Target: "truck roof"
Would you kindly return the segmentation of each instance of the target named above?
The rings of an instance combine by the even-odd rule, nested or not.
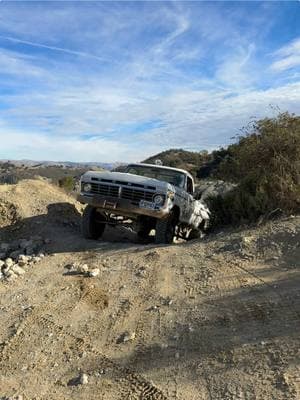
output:
[[[175,171],[183,173],[187,175],[193,179],[193,177],[188,171],[181,169],[170,167],[162,165],[153,164],[141,163],[129,163],[128,166],[137,166],[152,167],[164,169]]]

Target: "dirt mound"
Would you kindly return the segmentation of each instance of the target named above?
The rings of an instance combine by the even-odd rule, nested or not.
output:
[[[36,179],[34,180],[23,180],[14,185],[0,185],[0,227],[3,228],[0,232],[0,236],[4,240],[9,237],[12,239],[12,233],[20,238],[30,236],[33,234],[46,234],[51,231],[51,226],[57,224],[68,226],[78,226],[79,224],[82,207],[74,198],[68,195],[61,189],[42,179]]]
[[[69,203],[80,209],[80,207],[75,199],[65,193],[59,188],[42,179],[29,180],[24,180],[15,185],[0,185],[0,204],[11,203],[21,218],[26,218],[39,215],[46,214],[48,213],[48,208],[49,204],[64,203]]]

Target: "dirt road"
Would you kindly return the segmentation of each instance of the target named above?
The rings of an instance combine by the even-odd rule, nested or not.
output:
[[[24,399],[96,399],[115,400],[120,399],[217,400],[277,400],[300,399],[300,357],[299,353],[300,311],[299,267],[300,261],[300,216],[271,222],[264,226],[212,235],[200,241],[168,246],[137,245],[133,233],[123,230],[109,229],[102,241],[86,241],[80,237],[77,212],[65,205],[51,206],[56,212],[45,212],[40,198],[40,210],[21,215],[21,223],[0,229],[2,241],[37,234],[49,239],[44,250],[49,254],[37,264],[30,266],[24,275],[12,282],[0,281],[0,397],[22,395]],[[99,268],[100,274],[94,278],[72,273],[63,267],[73,262]],[[83,373],[87,375],[87,384],[79,384],[78,377]],[[58,195],[49,196],[49,202],[66,200]],[[4,190],[1,197],[7,201],[14,195]],[[19,187],[18,197],[27,190]]]

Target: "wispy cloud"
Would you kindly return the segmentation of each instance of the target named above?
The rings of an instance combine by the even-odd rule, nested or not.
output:
[[[279,59],[273,63],[272,62],[271,69],[277,72],[281,72],[286,70],[300,66],[300,38],[297,38],[290,43],[284,46],[277,51],[276,51],[274,55]]]
[[[95,59],[102,62],[105,61],[109,61],[104,58],[88,53],[79,51],[76,51],[65,48],[58,47],[56,46],[52,46],[40,43],[33,42],[16,38],[12,37],[4,36],[0,35],[0,39],[2,39],[10,41],[14,43],[21,44],[23,44],[34,47],[50,50],[57,52],[62,52],[64,53],[82,57],[86,57]]]
[[[283,110],[300,112],[300,78],[298,65],[295,61],[300,43],[295,39],[284,46],[278,46],[269,23],[274,5],[270,5],[266,13],[263,7],[254,8],[246,3],[234,8],[230,3],[170,2],[159,3],[94,2],[48,2],[42,5],[1,3],[0,26],[0,134],[1,139],[0,158],[21,158],[113,161],[141,159],[152,153],[171,147],[185,147],[196,150],[206,148],[211,149],[227,144],[252,115],[265,116],[270,113],[269,103],[277,105]],[[291,75],[286,74],[287,66],[294,64]],[[279,18],[277,8],[273,18]],[[277,73],[270,75],[270,68]]]

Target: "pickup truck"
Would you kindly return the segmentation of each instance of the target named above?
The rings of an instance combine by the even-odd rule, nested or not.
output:
[[[136,232],[139,240],[144,242],[149,240],[150,231],[155,230],[155,242],[168,244],[173,242],[174,237],[181,238],[189,240],[200,236],[201,231],[205,229],[209,222],[210,212],[204,203],[194,199],[194,183],[192,175],[184,170],[153,164],[136,163],[128,165],[124,172],[105,172],[88,171],[81,178],[78,199],[82,204],[87,204],[84,210],[82,218],[82,232],[85,237],[91,239],[97,239],[102,236],[106,225],[130,224]]]

